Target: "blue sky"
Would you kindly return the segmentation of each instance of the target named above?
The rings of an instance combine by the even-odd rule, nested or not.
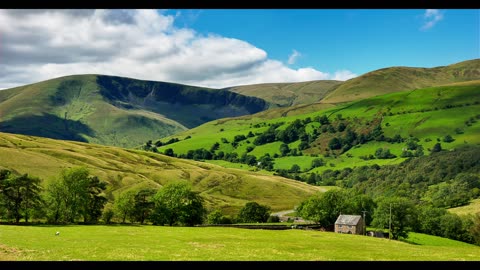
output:
[[[293,82],[317,80],[347,80],[374,70],[394,66],[425,67],[443,66],[467,60],[480,58],[480,9],[193,9],[156,10],[152,9],[36,9],[32,10],[12,9],[0,9],[0,90],[72,74],[103,74],[147,80],[171,82],[216,88],[271,82]]]
[[[312,66],[319,70],[332,72],[341,69],[346,69],[360,75],[381,68],[392,66],[432,67],[446,65],[470,59],[480,58],[480,9],[457,9],[439,10],[434,14],[427,17],[425,9],[260,9],[206,9],[204,10],[170,10],[166,13],[173,14],[180,13],[174,23],[180,27],[190,27],[203,34],[213,33],[246,41],[266,51],[271,58],[286,62],[294,50],[300,53],[292,67]]]

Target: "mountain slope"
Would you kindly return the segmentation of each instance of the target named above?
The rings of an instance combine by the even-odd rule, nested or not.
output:
[[[271,83],[237,86],[224,89],[245,95],[262,98],[271,104],[270,109],[257,114],[258,117],[269,118],[306,113],[335,106],[336,104],[348,102],[385,94],[459,82],[476,80],[480,79],[480,59],[474,59],[446,66],[431,68],[401,67],[390,67],[376,70],[346,81],[323,80],[293,83]],[[315,106],[308,106],[315,103]]]
[[[137,146],[146,140],[170,135],[215,119],[255,113],[268,108],[266,101],[253,97],[249,97],[223,90],[211,89],[163,82],[147,81],[118,77],[98,75],[75,75],[50,80],[15,88],[0,91],[0,131],[53,138],[89,142],[126,147]]]
[[[321,103],[342,103],[400,91],[404,91],[453,83],[480,79],[480,59],[474,59],[445,66],[430,68],[400,67],[392,67],[376,70],[346,81],[336,86],[322,99]]]
[[[313,194],[324,189],[296,181],[276,176],[269,176],[236,169],[228,169],[218,166],[195,161],[183,160],[149,152],[94,144],[50,139],[38,137],[4,133],[0,133],[0,168],[8,169],[20,174],[26,173],[43,179],[42,185],[46,186],[53,178],[58,176],[62,169],[77,166],[86,166],[90,172],[109,184],[107,192],[108,198],[113,199],[124,191],[144,187],[159,187],[171,181],[184,180],[191,182],[194,190],[199,192],[206,201],[206,206],[210,209],[221,209],[226,214],[236,215],[241,208],[249,201],[253,201],[270,206],[273,211],[292,209],[301,201]]]
[[[180,157],[202,157],[198,154],[189,152],[202,148],[215,154],[209,162],[235,167],[246,155],[255,156],[257,161],[267,153],[275,160],[271,173],[283,170],[290,170],[293,164],[299,165],[300,169],[299,175],[307,176],[311,173],[317,173],[333,169],[376,164],[381,165],[398,163],[406,159],[402,154],[410,140],[415,140],[417,144],[422,146],[424,154],[427,156],[436,143],[441,143],[442,149],[451,149],[464,144],[480,144],[480,80],[399,92],[378,96],[297,115],[276,117],[270,119],[261,117],[265,112],[252,115],[211,121],[195,128],[161,139],[162,143],[174,137],[180,141],[158,147],[158,151],[163,152],[170,148]],[[375,157],[378,148],[387,149],[396,157],[388,158]],[[312,162],[319,158],[323,159],[323,165],[312,168]],[[289,150],[282,154],[281,148],[282,144],[287,144]],[[243,164],[243,168],[250,169],[257,167]],[[326,117],[329,121],[322,124],[322,117]],[[452,137],[448,140],[444,139],[447,135]],[[224,155],[219,157],[221,151]],[[333,143],[335,137],[337,142]]]
[[[308,104],[320,100],[327,95],[332,88],[341,84],[341,81],[329,80],[321,80],[317,81],[311,81],[295,83],[271,83],[248,85],[231,87],[225,89],[227,90],[249,96],[259,97],[279,107],[287,107],[302,104]]]

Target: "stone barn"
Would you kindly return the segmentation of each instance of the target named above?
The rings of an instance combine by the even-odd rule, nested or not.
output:
[[[363,219],[361,215],[339,215],[335,223],[334,231],[337,233],[357,234],[362,235],[364,230],[364,224]]]

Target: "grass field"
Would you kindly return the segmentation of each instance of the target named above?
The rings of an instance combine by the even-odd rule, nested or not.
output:
[[[459,215],[468,215],[478,213],[480,213],[480,199],[474,199],[468,205],[459,207],[451,208],[447,210],[450,212]]]
[[[40,226],[24,226],[0,225],[0,260],[37,261],[471,261],[480,260],[480,247],[452,240],[420,234],[412,233],[408,243],[399,241],[356,235],[341,234],[311,230],[267,230],[214,227],[169,227],[145,225],[141,226],[112,225]],[[59,236],[54,235],[56,231],[60,232]]]
[[[158,188],[171,181],[185,180],[191,182],[194,191],[198,191],[205,200],[205,206],[210,209],[218,209],[229,215],[236,215],[241,208],[249,201],[254,201],[271,207],[273,211],[290,210],[301,201],[319,191],[323,191],[322,187],[314,186],[301,182],[272,175],[272,173],[257,173],[240,167],[226,168],[217,165],[189,160],[184,160],[144,151],[128,149],[85,143],[66,141],[4,133],[0,133],[0,168],[8,169],[20,174],[26,173],[32,176],[40,177],[44,186],[57,177],[62,169],[78,166],[85,166],[90,170],[91,174],[108,183],[107,196],[112,201],[122,192],[143,187],[149,187]]]

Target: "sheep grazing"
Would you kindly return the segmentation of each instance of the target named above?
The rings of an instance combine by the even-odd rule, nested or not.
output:
[[[54,234],[57,236],[61,233],[58,231]]]

